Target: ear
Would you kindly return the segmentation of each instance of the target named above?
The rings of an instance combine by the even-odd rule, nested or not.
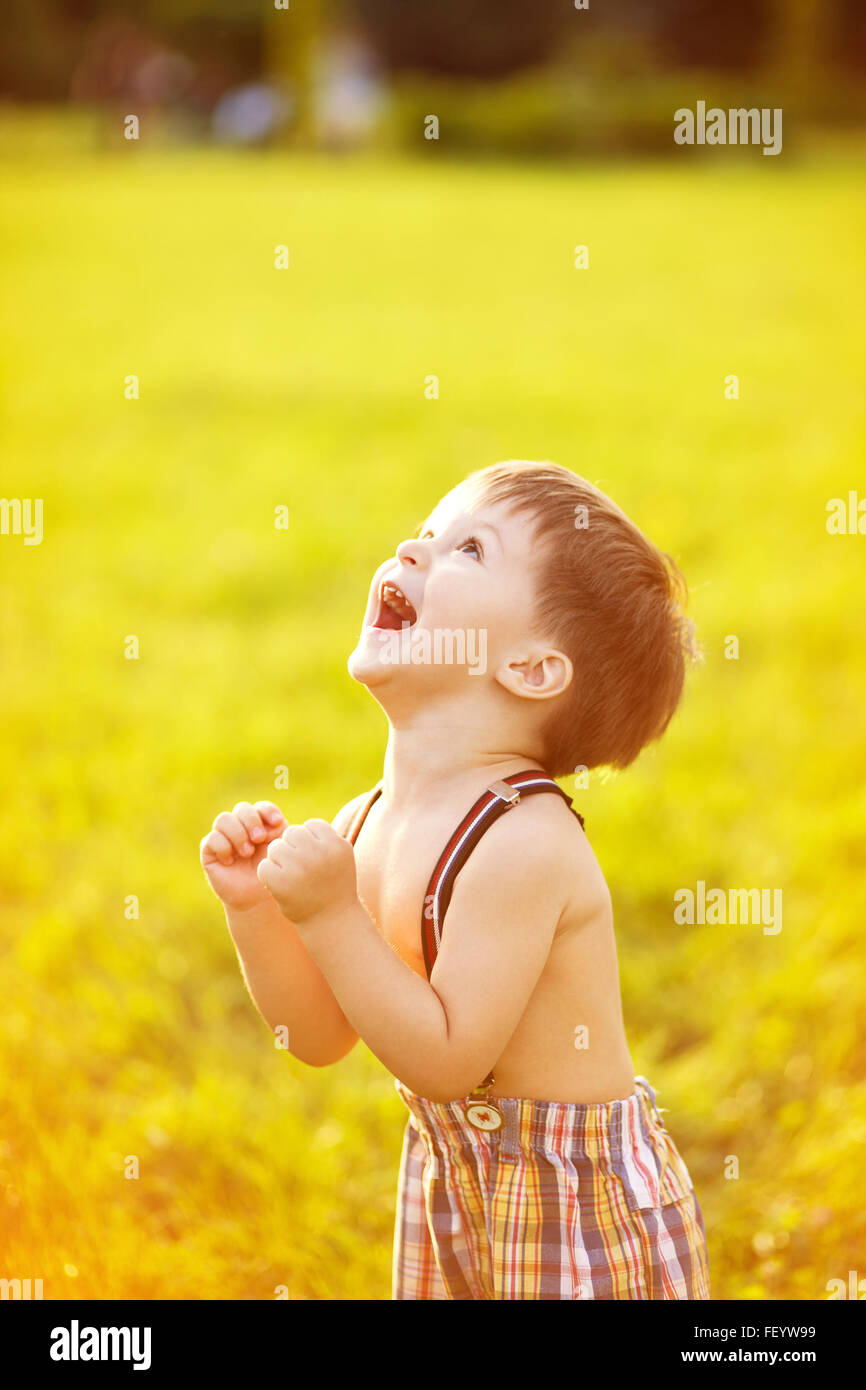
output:
[[[539,649],[527,655],[515,658],[503,663],[495,673],[495,679],[507,690],[523,698],[538,699],[549,699],[562,693],[570,686],[574,675],[572,663],[566,654],[557,649]]]

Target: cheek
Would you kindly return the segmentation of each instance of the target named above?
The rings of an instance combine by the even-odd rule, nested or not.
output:
[[[440,626],[476,626],[486,621],[490,608],[490,598],[489,585],[473,581],[475,575],[441,574],[427,584],[424,595],[425,622]]]
[[[458,627],[486,630],[489,640],[500,644],[519,639],[525,632],[524,594],[488,572],[482,571],[478,574],[441,574],[428,580],[424,598],[424,625],[428,627]]]
[[[489,593],[485,611],[488,628],[488,641],[492,641],[502,647],[524,643],[529,633],[528,619],[520,595],[498,585],[494,593]]]

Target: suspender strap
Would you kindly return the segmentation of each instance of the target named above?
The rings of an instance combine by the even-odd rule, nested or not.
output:
[[[533,768],[522,773],[513,774],[490,785],[462,820],[443,851],[430,879],[422,913],[422,941],[425,965],[429,980],[439,950],[446,911],[450,902],[456,877],[480,839],[490,826],[525,796],[543,792],[555,792],[563,798],[583,826],[583,818],[573,809],[572,800],[551,777]],[[491,1070],[476,1091],[482,1091],[496,1085],[494,1076]]]
[[[381,794],[382,787],[381,780],[369,793],[366,800],[356,813],[347,837],[349,841],[353,846],[372,805]]]
[[[583,818],[572,808],[572,800],[551,777],[535,769],[513,774],[489,786],[460,823],[442,853],[429,882],[422,913],[422,942],[425,966],[429,980],[439,950],[445,914],[450,902],[456,877],[486,830],[524,796],[542,792],[555,792],[565,800],[583,827]]]
[[[427,977],[431,976],[440,945],[444,920],[458,873],[487,829],[525,796],[545,792],[554,792],[563,798],[583,828],[585,819],[573,808],[572,800],[552,778],[536,769],[530,769],[524,772],[513,774],[489,786],[463,819],[446,845],[431,876],[423,904],[421,929],[423,953]],[[371,791],[354,819],[348,837],[353,846],[370,809],[383,790],[381,781]],[[488,1089],[496,1083],[491,1070],[478,1090]]]

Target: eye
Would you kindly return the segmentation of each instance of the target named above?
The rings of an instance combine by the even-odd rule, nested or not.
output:
[[[476,558],[481,559],[483,556],[483,547],[480,542],[474,537],[469,537],[456,548],[463,550],[468,546],[474,547],[476,554]]]

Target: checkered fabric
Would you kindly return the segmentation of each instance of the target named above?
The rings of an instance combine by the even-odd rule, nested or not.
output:
[[[576,1104],[496,1096],[504,1127],[492,1132],[476,1129],[466,1119],[465,1102],[432,1103],[395,1080],[395,1087],[409,1110],[399,1178],[393,1261],[393,1300],[562,1299],[710,1299],[706,1235],[702,1214],[686,1167],[655,1106],[655,1094],[645,1078],[637,1076],[635,1092],[627,1098],[599,1104]]]

